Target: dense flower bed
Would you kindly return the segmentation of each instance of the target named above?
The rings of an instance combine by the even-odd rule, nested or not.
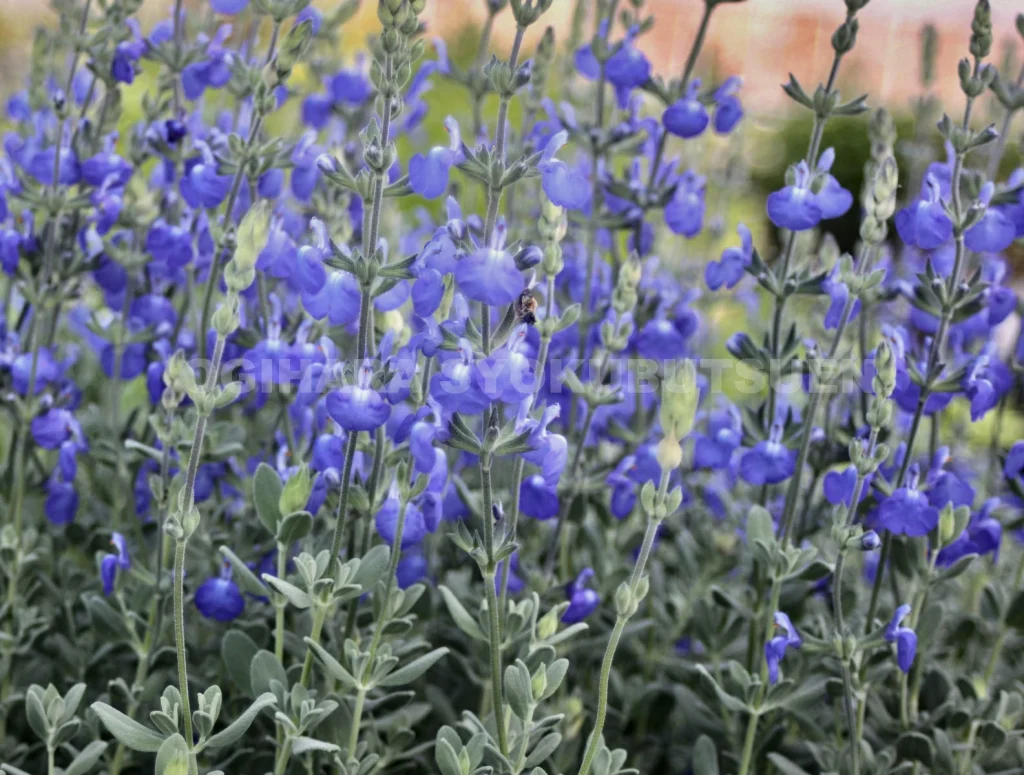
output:
[[[1002,179],[999,165],[1024,101],[1021,79],[994,67],[989,0],[978,0],[959,66],[962,105],[918,102],[915,151],[898,167],[895,121],[874,108],[863,191],[848,191],[831,172],[836,153],[821,145],[826,122],[869,112],[868,98],[842,99],[835,85],[869,0],[848,0],[824,83],[810,90],[793,78],[782,88],[814,121],[809,146],[764,204],[778,250],[740,224],[730,247],[699,259],[700,279],[686,279],[679,246],[723,225],[729,177],[711,163],[744,129],[741,77],[702,83],[700,51],[720,0],[708,0],[682,73],[657,74],[637,44],[653,25],[642,0],[578,2],[568,41],[546,30],[533,51],[523,44],[553,0],[491,0],[477,55],[459,64],[418,20],[428,0],[380,0],[369,56],[341,56],[339,37],[358,0],[321,12],[301,0],[217,0],[141,29],[136,0],[59,0],[59,28],[36,36],[27,88],[10,96],[0,169],[0,357],[3,604],[0,608],[0,770],[6,773],[246,773],[594,773],[1007,773],[1024,771],[1022,516],[1024,441],[1005,449],[997,430],[1018,403],[1023,350],[1001,352],[995,331],[1021,314],[1002,254],[1024,235],[1024,169]],[[728,338],[729,360],[714,359],[707,314],[722,302],[747,311],[748,330]],[[950,413],[963,403],[973,423],[997,415],[991,448],[969,448]],[[828,223],[854,209],[861,239],[841,256]],[[494,25],[516,28],[508,60],[488,55]],[[443,114],[448,142],[429,148],[423,121]],[[146,78],[139,120],[126,118],[121,97],[140,94]],[[921,156],[931,133],[946,143],[946,159]],[[432,99],[432,85],[465,96],[460,106]],[[1000,127],[973,120],[991,105]],[[925,34],[925,74],[936,52]]]

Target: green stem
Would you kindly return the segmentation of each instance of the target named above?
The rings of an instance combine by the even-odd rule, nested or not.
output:
[[[741,760],[738,775],[749,775],[753,757],[754,745],[756,739],[757,723],[759,717],[759,713],[751,713],[746,730],[745,734]]]
[[[312,642],[319,644],[327,611],[325,606],[317,605],[314,610],[313,621],[310,637]],[[311,646],[307,648],[300,680],[300,684],[304,687],[308,688],[311,676],[314,659],[314,654]]]
[[[983,676],[983,683],[987,696],[991,696],[990,684],[999,660],[1001,653],[1009,634],[1008,626],[1005,620],[1000,624],[1000,631],[986,666]],[[1022,551],[1010,590],[1020,590],[1024,581],[1024,551]]]
[[[660,525],[669,483],[670,471],[663,471],[653,513],[648,515],[648,521],[642,546],[629,582],[630,604],[623,610],[619,611],[603,658],[600,675],[597,713],[594,728],[590,735],[582,764],[577,775],[587,775],[598,752],[600,746],[607,713],[610,677],[615,655],[624,630],[636,607],[636,595]]]
[[[183,583],[186,546],[187,540],[179,539],[176,544],[174,559],[174,628],[179,688],[181,696],[184,737],[189,751],[189,771],[191,775],[198,775],[198,766],[194,748],[188,677],[187,671],[183,600],[184,596]]]
[[[488,638],[489,646],[492,697],[500,752],[508,759],[509,753],[505,723],[503,695],[500,616],[495,586],[496,564],[494,560],[493,509],[493,499],[490,452],[486,451],[480,457],[480,469],[483,506],[482,511],[484,549],[486,553],[486,564],[481,567],[488,608],[489,628]]]
[[[369,650],[365,667],[361,675],[353,712],[353,719],[350,732],[348,755],[354,756],[358,741],[367,689],[366,685],[372,674],[377,653],[381,643],[384,629],[390,619],[390,601],[396,578],[396,574],[400,556],[407,509],[407,500],[403,496],[400,507],[389,562],[387,580],[381,607],[381,613],[376,623]]]
[[[275,602],[275,656],[279,664],[283,664],[284,654],[285,614],[287,603],[283,599]],[[277,578],[284,580],[286,575],[287,563],[287,554],[288,548],[279,542],[277,548],[277,561],[276,566]]]

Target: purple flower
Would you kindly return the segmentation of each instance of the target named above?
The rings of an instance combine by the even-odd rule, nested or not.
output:
[[[1024,441],[1018,441],[1011,447],[1004,464],[1004,476],[1008,479],[1015,479],[1021,476],[1024,471]]]
[[[101,561],[100,574],[105,597],[112,594],[118,569],[125,570],[131,568],[131,560],[128,552],[126,539],[121,533],[113,532],[110,542],[117,552],[105,554]]]
[[[794,231],[802,231],[812,228],[818,224],[824,216],[821,205],[810,187],[811,173],[806,162],[802,161],[791,170],[793,170],[794,182],[780,190],[770,194],[767,199],[766,211],[769,218],[776,226]]]
[[[560,505],[556,487],[546,481],[542,474],[537,473],[524,478],[520,486],[519,494],[521,511],[525,515],[538,520],[547,520],[559,515]]]
[[[47,481],[46,488],[47,495],[44,504],[44,513],[50,523],[56,525],[68,524],[75,519],[79,503],[79,496],[72,482],[61,481],[60,477],[54,476]]]
[[[905,673],[909,673],[915,658],[917,645],[917,635],[912,629],[902,626],[902,621],[911,613],[911,605],[903,604],[896,609],[891,620],[886,629],[884,635],[885,640],[891,643],[896,643],[897,649],[897,659],[900,669]]]
[[[742,78],[735,76],[731,76],[719,86],[714,95],[715,103],[715,111],[713,119],[713,126],[716,133],[723,134],[729,134],[743,117],[744,113],[741,103],[735,94],[742,85]]]
[[[518,551],[512,553],[508,560],[510,564],[509,569],[507,591],[511,594],[517,594],[525,589],[526,585],[525,581],[519,576],[519,560]],[[495,579],[495,585],[496,592],[500,593],[505,560],[501,560],[497,565],[497,573]]]
[[[498,223],[489,245],[480,247],[471,255],[458,261],[455,271],[455,277],[459,287],[467,298],[491,306],[509,305],[518,298],[526,283],[511,254],[505,250],[506,228],[503,222]]]
[[[841,472],[831,471],[824,476],[823,483],[823,491],[826,499],[833,505],[843,505],[850,506],[858,477],[857,469],[851,465],[846,468]],[[863,489],[866,489],[868,478]]]
[[[792,647],[798,649],[802,646],[802,639],[787,615],[780,611],[776,611],[773,618],[775,627],[782,632],[773,637],[766,643],[764,648],[770,683],[775,684],[779,679],[779,668],[788,648]]]
[[[743,224],[739,224],[737,231],[741,240],[741,247],[730,247],[723,251],[720,261],[710,261],[707,265],[705,271],[705,280],[710,290],[717,290],[723,286],[728,289],[733,288],[742,278],[752,259],[753,251],[752,237],[748,228]]]
[[[841,186],[838,182],[829,172],[834,162],[835,153],[833,148],[828,148],[821,155],[816,166],[818,174],[824,179],[816,195],[816,199],[821,211],[821,219],[833,219],[841,216],[849,210],[853,202],[853,195]]]
[[[570,604],[562,616],[562,622],[569,624],[579,622],[586,618],[596,609],[600,602],[600,597],[597,591],[585,586],[594,575],[593,569],[588,567],[583,569],[572,583],[567,586],[566,594]]]
[[[665,207],[665,220],[672,232],[682,235],[689,239],[696,237],[702,230],[705,210],[705,195],[706,179],[688,170],[680,179],[672,198]]]
[[[692,138],[700,135],[706,128],[709,122],[709,116],[707,110],[697,97],[701,84],[701,80],[695,78],[689,83],[685,94],[665,110],[662,117],[662,123],[667,131],[682,138]]]
[[[782,442],[782,426],[777,422],[772,428],[768,439],[760,442],[744,454],[740,461],[740,476],[749,483],[755,485],[776,484],[789,478],[795,471],[795,451],[789,450]]]
[[[1012,244],[1016,236],[1016,228],[1013,222],[1001,209],[988,207],[994,192],[994,186],[992,182],[987,182],[982,186],[979,196],[979,200],[986,205],[986,209],[980,220],[964,233],[964,242],[967,249],[980,253],[997,253],[1003,251]]]
[[[386,422],[391,412],[391,407],[371,385],[373,374],[372,363],[367,359],[358,370],[355,383],[343,387],[328,394],[326,401],[326,408],[331,418],[347,431],[367,431],[376,429]]]
[[[694,453],[694,465],[699,468],[722,469],[729,467],[733,453],[739,446],[742,440],[741,421],[738,411],[732,407],[725,411],[713,413],[710,418],[708,435],[696,434]]]
[[[542,187],[545,193],[554,204],[572,210],[582,210],[589,204],[591,192],[587,176],[578,169],[570,166],[565,162],[554,158],[554,154],[567,142],[568,134],[564,130],[553,135],[547,143],[538,166],[542,179]]]
[[[232,571],[230,563],[224,563],[220,575],[206,580],[196,590],[194,598],[195,604],[201,615],[205,618],[220,622],[229,622],[239,617],[243,612],[245,605],[245,600],[237,584],[232,580]]]
[[[419,154],[414,155],[409,162],[408,174],[410,186],[418,194],[429,199],[437,198],[444,193],[448,185],[449,172],[451,167],[461,162],[463,157],[461,137],[458,123],[451,115],[445,119],[444,125],[449,134],[450,140],[448,147],[438,146],[431,149],[426,156]]]
[[[906,245],[924,250],[933,250],[949,240],[952,235],[953,226],[942,204],[940,183],[933,176],[928,175],[922,187],[923,196],[919,200],[896,213],[895,222],[899,236]]]
[[[919,476],[916,463],[909,471],[906,485],[898,489],[880,504],[875,520],[877,527],[883,528],[892,533],[907,535],[913,537],[921,537],[926,535],[938,525],[939,510],[930,504],[927,496],[916,488]]]
[[[216,13],[227,15],[235,15],[240,13],[248,7],[249,0],[210,0],[210,6]]]
[[[385,542],[390,546],[394,546],[397,535],[398,520],[402,506],[396,481],[392,483],[388,496],[375,516],[375,524],[377,531]],[[401,548],[405,549],[419,544],[430,531],[423,514],[415,504],[408,502],[405,506],[405,514],[401,542]]]

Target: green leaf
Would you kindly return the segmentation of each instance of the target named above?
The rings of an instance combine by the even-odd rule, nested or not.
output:
[[[551,733],[542,738],[537,744],[529,755],[525,763],[526,768],[534,767],[539,765],[552,755],[556,751],[560,745],[562,740],[562,735],[558,733]]]
[[[220,748],[230,745],[238,740],[250,727],[258,714],[264,709],[276,705],[276,698],[273,693],[267,692],[258,697],[242,714],[225,729],[209,738],[201,748]]]
[[[183,736],[177,733],[163,741],[157,755],[155,769],[155,775],[187,775],[189,766],[189,749]]]
[[[304,538],[312,530],[313,520],[311,513],[303,511],[296,511],[285,516],[278,525],[277,536],[278,543],[288,546]]]
[[[263,579],[272,589],[286,598],[292,605],[301,610],[309,609],[312,605],[312,601],[308,594],[291,583],[268,574],[263,574]]]
[[[435,747],[435,760],[442,775],[464,775],[460,764],[458,755],[448,740],[439,737]]]
[[[968,570],[970,566],[979,555],[972,553],[961,557],[951,565],[943,570],[939,575],[936,581],[945,581],[953,579],[961,575]]]
[[[295,755],[300,755],[305,753],[314,751],[328,753],[337,753],[341,750],[339,746],[331,743],[304,736],[300,736],[293,739],[292,752]]]
[[[531,675],[527,666],[518,658],[515,663],[506,667],[504,678],[505,688],[508,701],[513,713],[520,719],[525,720],[529,713],[533,703]]]
[[[459,629],[472,638],[486,642],[488,639],[479,624],[469,613],[451,590],[443,585],[438,586],[447,608]]]
[[[279,506],[283,485],[276,471],[265,463],[260,463],[253,477],[253,498],[257,513],[260,520],[272,534],[277,535],[277,527],[281,517]]]
[[[768,548],[772,547],[776,544],[774,523],[768,510],[756,504],[751,509],[748,515],[746,533],[748,544],[758,541],[763,541]]]
[[[1006,625],[1018,630],[1024,630],[1024,589],[1016,594],[1007,611],[1005,618]]]
[[[248,634],[238,630],[230,630],[224,636],[221,646],[221,653],[227,672],[239,687],[248,694],[252,694],[251,683],[251,672],[250,667],[255,656],[260,649]]]
[[[360,559],[358,567],[352,579],[352,583],[357,584],[365,591],[372,589],[387,569],[390,557],[390,548],[384,544],[379,544],[372,548]]]
[[[788,759],[776,753],[769,753],[768,758],[775,767],[783,775],[809,775],[806,771]]]
[[[242,592],[260,597],[266,597],[266,588],[244,562],[227,546],[221,546],[218,551],[232,565],[232,577],[238,585]]]
[[[93,631],[104,641],[115,642],[129,641],[131,637],[123,619],[103,598],[95,594],[85,596],[84,601]]]
[[[277,681],[286,691],[289,685],[284,669],[273,653],[262,649],[254,656],[250,666],[250,676],[252,692],[262,695],[271,690],[271,681]]]
[[[692,767],[694,775],[718,775],[719,771],[716,746],[709,736],[703,734],[697,741],[694,747],[693,754]]]
[[[698,665],[698,671],[703,679],[710,685],[721,703],[729,710],[735,712],[752,712],[746,703],[738,698],[731,695],[723,689],[703,665]]]
[[[319,644],[308,637],[304,639],[307,644],[321,661],[333,678],[338,681],[344,686],[348,688],[355,688],[358,684],[354,676],[348,671],[332,656]]]
[[[900,758],[918,761],[927,767],[931,767],[934,755],[934,748],[930,739],[924,735],[916,732],[907,732],[900,736],[896,742],[896,751]]]
[[[394,687],[407,685],[419,677],[441,658],[447,655],[450,651],[446,646],[434,650],[418,658],[389,674],[376,683],[381,687]]]
[[[312,488],[312,478],[307,465],[303,463],[295,473],[291,475],[282,489],[278,504],[279,513],[290,515],[303,509],[308,501]]]
[[[37,737],[44,743],[48,742],[51,726],[43,702],[41,686],[32,685],[25,694],[26,715],[29,725]]]
[[[126,715],[106,704],[101,702],[91,704],[92,709],[109,732],[120,742],[132,750],[148,753],[155,753],[160,750],[165,738],[154,731],[133,720]]]
[[[64,775],[85,775],[92,770],[106,751],[108,744],[104,741],[95,740],[90,743],[80,751],[73,761],[64,769]]]

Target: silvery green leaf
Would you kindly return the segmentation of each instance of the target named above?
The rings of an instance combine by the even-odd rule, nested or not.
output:
[[[156,753],[164,742],[165,737],[133,720],[126,715],[106,704],[101,702],[91,704],[92,709],[109,732],[120,742],[132,750],[148,753]]]
[[[276,681],[283,689],[289,685],[284,669],[273,653],[262,649],[254,656],[250,665],[250,677],[252,692],[262,695],[271,690],[271,683]]]
[[[293,755],[299,755],[313,751],[328,753],[337,753],[341,750],[339,746],[331,743],[304,736],[300,736],[293,739],[292,749]]]
[[[526,665],[519,659],[514,664],[506,667],[504,678],[505,690],[509,705],[516,716],[522,720],[526,720],[533,704],[531,675]]]
[[[75,758],[64,770],[64,775],[87,775],[99,761],[107,749],[108,745],[105,741],[96,740],[91,742],[81,750]]]
[[[586,631],[590,627],[585,623],[579,622],[573,624],[557,633],[546,639],[548,645],[554,646],[567,640],[582,632]]]
[[[310,608],[313,603],[308,594],[291,583],[268,574],[263,574],[263,578],[267,585],[287,599],[289,603],[300,610],[304,610]]]
[[[27,691],[25,696],[26,716],[30,726],[37,737],[44,743],[48,741],[51,727],[50,722],[47,717],[44,705],[42,687],[33,684]]]
[[[973,562],[979,555],[971,553],[960,558],[950,566],[944,569],[938,574],[937,581],[945,581],[953,579],[961,575],[968,570]]]
[[[230,745],[238,740],[250,727],[258,714],[264,709],[276,705],[277,699],[273,693],[267,692],[258,697],[241,715],[226,728],[209,738],[201,748],[220,748]]]
[[[64,703],[64,711],[60,719],[62,721],[66,721],[70,719],[74,716],[84,694],[86,689],[86,683],[78,683],[71,687],[63,697]]]
[[[412,682],[424,673],[440,659],[449,653],[448,647],[442,647],[434,650],[414,660],[376,682],[379,687],[394,687],[403,686]]]
[[[435,748],[435,760],[439,769],[443,775],[464,775],[459,759],[458,755],[448,740],[439,736]]]
[[[530,753],[525,763],[525,767],[533,767],[539,765],[553,754],[561,744],[562,738],[561,734],[556,732],[547,735],[541,739]]]
[[[313,520],[312,515],[305,511],[297,511],[287,515],[279,522],[277,532],[277,540],[280,544],[288,546],[304,538],[312,528]]]
[[[63,745],[73,739],[81,726],[81,722],[77,719],[71,719],[60,726],[53,732],[51,744],[56,748]]]
[[[251,693],[251,673],[250,666],[259,648],[249,635],[238,630],[230,630],[224,636],[221,646],[221,655],[227,671],[237,685],[247,693]]]
[[[265,463],[260,463],[253,477],[253,498],[258,517],[271,534],[276,535],[281,516],[278,504],[284,487],[279,476],[275,470]]]
[[[92,594],[87,596],[84,600],[93,630],[105,641],[121,642],[130,640],[130,634],[121,616],[99,595]]]
[[[227,546],[221,546],[218,551],[232,565],[232,577],[238,585],[242,592],[260,597],[266,597],[266,588],[244,562]]]
[[[0,772],[5,773],[5,775],[30,775],[30,774],[9,764],[0,764]]]
[[[545,667],[545,671],[546,683],[545,690],[539,699],[541,701],[550,698],[557,690],[560,686],[567,672],[569,665],[568,659],[560,658]]]
[[[692,765],[694,775],[718,775],[719,771],[718,765],[717,752],[714,742],[706,735],[702,735],[697,741],[694,747]]]
[[[489,640],[483,630],[450,589],[442,584],[438,588],[441,593],[449,613],[454,620],[456,625],[467,635],[474,639],[485,642]]]
[[[729,710],[735,712],[750,712],[751,710],[745,702],[725,691],[703,665],[698,665],[697,670],[701,676],[711,687],[721,703]]]
[[[783,775],[809,775],[806,771],[788,759],[776,753],[769,753],[768,758],[775,767]]]
[[[179,733],[167,738],[160,747],[156,758],[155,775],[177,775],[188,772],[189,749],[185,740]],[[184,768],[181,767],[184,762]]]
[[[358,684],[354,676],[347,670],[319,644],[306,637],[305,641],[315,654],[321,661],[333,678],[338,681],[346,688],[355,688]]]
[[[156,727],[158,731],[166,735],[171,735],[178,732],[178,725],[174,718],[162,711],[151,711],[149,717],[152,724]]]
[[[358,567],[352,579],[352,583],[358,584],[364,590],[372,589],[375,584],[383,575],[388,566],[390,555],[390,548],[384,544],[380,544],[370,549],[359,561]]]

